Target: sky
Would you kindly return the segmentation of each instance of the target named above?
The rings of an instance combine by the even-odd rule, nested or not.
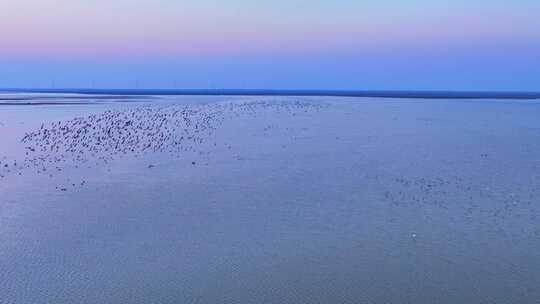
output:
[[[540,91],[540,1],[536,0],[313,0],[277,0],[271,1],[221,0],[0,0],[0,87],[157,88],[245,88],[397,90],[455,90]]]

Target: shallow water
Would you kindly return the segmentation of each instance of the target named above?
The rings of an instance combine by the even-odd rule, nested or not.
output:
[[[81,105],[0,106],[0,160],[9,166],[0,170],[0,303],[316,303],[536,303],[540,297],[540,102],[425,100],[398,100],[365,98],[237,97],[169,97],[132,103],[104,101]],[[20,141],[26,134],[52,128],[51,124],[110,113],[150,113],[138,116],[153,134],[137,133],[143,139],[162,143],[163,150],[141,150],[145,145],[131,145],[127,151],[106,148],[80,158],[58,152],[30,152],[25,146],[50,148],[51,144],[39,139],[27,144]],[[202,117],[213,115],[204,133],[187,126],[186,137],[196,134],[203,142],[185,141],[179,147],[155,134],[155,112],[176,124],[171,113],[187,107]],[[112,133],[106,144],[117,142],[124,133]],[[62,131],[63,140],[77,132],[77,127]],[[109,123],[95,120],[91,123],[108,131]]]

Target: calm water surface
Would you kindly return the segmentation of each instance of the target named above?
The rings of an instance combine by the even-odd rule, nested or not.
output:
[[[0,161],[0,193],[0,303],[539,303],[540,286],[540,102],[507,101],[398,100],[361,98],[195,97],[174,97],[134,102],[101,101],[82,104],[0,106]],[[157,117],[171,118],[178,109],[195,110],[202,123],[185,132],[197,132],[202,125],[212,127],[185,141],[181,149],[129,150],[112,155],[112,148],[78,158],[63,156],[61,161],[52,161],[62,153],[48,150],[37,163],[27,161],[32,154],[20,140],[26,135],[78,117],[87,122],[88,116],[106,113],[136,113],[148,129],[132,135],[154,136]],[[115,118],[123,130],[136,128],[124,118]],[[108,133],[107,142],[122,145],[118,133]],[[54,140],[36,139],[35,143],[49,148]],[[65,138],[76,133],[79,127],[70,127]],[[165,130],[180,132],[185,126]],[[167,141],[156,134],[153,140]],[[92,126],[105,123],[94,119]]]

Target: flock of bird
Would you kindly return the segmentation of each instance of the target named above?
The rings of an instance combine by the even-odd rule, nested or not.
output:
[[[384,200],[396,207],[414,208],[423,209],[427,206],[432,206],[438,209],[455,210],[460,210],[464,216],[470,219],[479,215],[486,218],[490,218],[497,221],[502,221],[508,218],[526,218],[532,222],[536,222],[540,217],[539,210],[536,205],[540,198],[540,189],[528,189],[524,191],[516,191],[515,187],[504,189],[493,189],[489,187],[477,185],[473,186],[470,182],[459,176],[447,176],[445,177],[400,177],[386,178],[380,181],[386,190],[384,194]],[[540,238],[540,229],[536,228],[533,233]]]
[[[16,160],[0,159],[0,181],[9,174],[21,175],[28,170],[51,177],[68,166],[93,165],[106,164],[118,158],[126,156],[139,156],[155,153],[168,153],[180,156],[187,152],[200,152],[204,143],[205,147],[218,145],[218,141],[214,134],[222,125],[225,120],[243,116],[256,116],[269,110],[286,115],[294,115],[319,109],[325,105],[318,103],[260,101],[255,102],[219,103],[183,105],[139,105],[119,110],[110,110],[97,114],[44,124],[35,130],[24,135],[21,140],[25,150],[23,159]],[[499,218],[503,215],[519,214],[520,210],[530,209],[529,216],[537,217],[533,202],[538,200],[540,193],[532,192],[527,196],[515,194],[509,195],[498,194],[475,187],[459,177],[430,178],[422,177],[395,177],[381,181],[384,185],[384,200],[395,206],[420,207],[429,205],[445,209],[451,207],[448,202],[461,202],[467,217],[484,208],[477,204],[478,199],[500,203],[485,210],[492,216]],[[263,129],[263,136],[268,136],[274,126],[269,126]],[[58,190],[67,191],[67,186],[57,186]],[[76,184],[69,182],[72,186],[85,184],[84,180]],[[486,159],[488,154],[480,154],[481,158]],[[196,160],[190,160],[192,165],[196,165]],[[224,142],[229,148],[231,143]]]
[[[52,176],[54,172],[61,171],[68,164],[83,165],[104,164],[124,156],[138,156],[150,153],[164,153],[181,154],[189,151],[196,152],[205,141],[211,140],[214,133],[224,120],[244,115],[256,115],[264,109],[290,115],[321,108],[321,104],[298,102],[288,102],[253,101],[247,102],[180,105],[176,104],[164,106],[156,105],[138,106],[120,110],[110,110],[97,114],[44,124],[37,129],[24,135],[20,142],[24,145],[24,160],[0,160],[0,179],[11,173],[16,172],[20,175],[27,169],[33,170],[37,173]],[[66,189],[64,186],[57,189]],[[213,145],[217,145],[216,140]]]

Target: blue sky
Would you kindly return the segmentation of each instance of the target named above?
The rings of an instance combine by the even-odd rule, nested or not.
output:
[[[400,1],[381,0],[375,1],[344,0],[326,1],[289,0],[263,1],[232,0],[228,1],[206,0],[199,1],[143,0],[90,1],[76,0],[19,0],[0,10],[0,87],[55,87],[242,88],[399,89],[452,90],[540,90],[540,1],[527,0],[517,1],[488,0],[465,1],[432,1],[422,0]]]

